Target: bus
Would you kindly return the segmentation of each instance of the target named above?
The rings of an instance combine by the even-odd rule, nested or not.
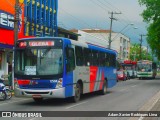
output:
[[[14,62],[14,80],[15,84],[14,86],[15,92],[15,96],[20,97],[28,97],[33,98],[34,102],[39,102],[46,98],[66,98],[70,97],[74,102],[78,102],[80,99],[82,94],[89,93],[97,91],[103,95],[107,93],[107,88],[110,88],[116,85],[117,81],[116,72],[116,60],[117,52],[113,50],[105,48],[91,44],[81,41],[77,41],[66,38],[54,37],[42,37],[38,38],[27,38],[18,40],[16,44],[14,53],[15,57]]]
[[[136,72],[137,62],[136,61],[128,60],[124,60],[123,64],[122,62],[121,64],[123,68],[126,72],[128,72],[130,78],[134,78],[137,77],[137,70]]]
[[[140,79],[147,78],[151,78],[155,79],[156,73],[157,75],[157,70],[156,63],[152,62],[154,61],[145,60],[141,60],[137,62],[137,77]]]

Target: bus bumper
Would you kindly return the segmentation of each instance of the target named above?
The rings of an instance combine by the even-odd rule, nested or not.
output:
[[[138,78],[149,78],[153,77],[153,75],[137,75]]]
[[[29,89],[23,89],[15,88],[14,93],[15,91],[15,96],[18,97],[22,97],[37,98],[35,97],[42,98],[65,98],[65,88],[63,87],[64,88],[54,89],[45,89],[41,90],[37,89],[33,89],[27,90]]]

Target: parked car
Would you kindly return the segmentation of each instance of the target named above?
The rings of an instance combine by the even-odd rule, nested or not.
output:
[[[127,80],[127,77],[124,71],[120,70],[121,71],[117,71],[117,79],[119,80],[123,80],[123,81]]]

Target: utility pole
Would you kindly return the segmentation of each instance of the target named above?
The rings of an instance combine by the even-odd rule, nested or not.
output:
[[[111,42],[112,42],[111,38],[112,30],[112,26],[113,20],[118,20],[114,18],[113,15],[116,14],[120,14],[122,13],[112,12],[114,11],[108,13],[111,14],[110,20],[111,18],[110,28],[109,41],[109,49],[111,49]]]
[[[148,50],[148,46],[147,44],[146,56],[146,61],[148,58],[148,52],[149,54]]]
[[[19,4],[19,0],[16,0],[15,6],[15,10],[14,23],[14,48],[16,44],[16,42],[18,39],[18,29],[19,15],[19,9],[20,11]]]
[[[142,34],[139,36],[141,37],[140,40],[140,60],[142,60],[142,48],[143,36],[147,36]]]
[[[19,0],[16,0],[15,3],[15,13],[13,23],[14,21],[14,42],[13,53],[12,66],[12,89],[14,89],[14,53],[16,45],[16,41],[18,40],[18,30],[19,24],[18,26],[19,18],[19,12],[20,8],[19,4]]]
[[[142,44],[143,40],[142,39],[143,35],[141,33],[140,38],[141,36],[140,41],[140,60],[142,60]]]

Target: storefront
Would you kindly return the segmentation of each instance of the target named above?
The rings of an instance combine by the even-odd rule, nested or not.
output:
[[[12,71],[12,57],[13,59],[12,55],[13,53],[11,52],[13,48],[14,42],[14,22],[10,21],[14,19],[15,10],[14,9],[15,0],[10,0],[9,2],[4,0],[2,2],[1,0],[0,9],[0,79],[2,75],[6,75],[10,72]],[[19,30],[18,36],[21,37],[23,37],[24,36],[22,26],[22,24],[19,24],[19,28],[22,30]]]
[[[58,0],[19,0],[19,7],[20,5],[19,14],[19,21],[18,26],[19,24],[18,33],[18,38],[34,37],[41,36],[57,36],[57,14]],[[15,0],[2,0],[0,4],[0,79],[2,75],[6,75],[11,71],[12,55],[12,51],[14,43],[14,22],[11,22],[14,20],[15,10]],[[9,62],[6,61],[8,60],[7,55],[8,53],[10,53]]]

